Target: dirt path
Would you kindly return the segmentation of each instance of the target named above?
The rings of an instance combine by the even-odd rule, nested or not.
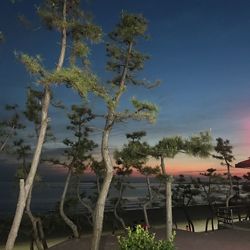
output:
[[[250,232],[230,229],[225,229],[207,233],[195,233],[179,230],[176,231],[176,238],[175,240],[176,250],[240,250],[250,250]],[[69,240],[59,244],[49,249],[52,250],[86,250],[90,249],[90,244],[91,238],[86,236],[78,240]],[[112,236],[111,234],[107,234],[102,237],[101,246],[100,250],[112,250],[118,249],[116,236]],[[158,239],[163,239],[164,235],[164,229],[155,229],[154,231]]]

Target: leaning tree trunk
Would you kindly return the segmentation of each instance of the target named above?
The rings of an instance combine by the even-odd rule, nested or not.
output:
[[[12,250],[14,246],[15,242],[19,229],[23,215],[28,196],[36,174],[44,141],[48,124],[48,113],[51,96],[49,85],[45,85],[44,90],[42,107],[41,124],[38,139],[32,161],[30,171],[27,177],[25,183],[23,179],[21,179],[19,184],[20,188],[19,194],[18,201],[15,214],[11,228],[8,237],[5,248],[5,250]],[[62,68],[65,56],[67,34],[66,27],[63,27],[62,32],[61,45],[61,49],[59,58],[56,70],[58,71]],[[66,23],[66,4],[67,0],[64,0],[63,11],[63,18]]]
[[[87,216],[88,221],[91,226],[93,226],[93,223],[94,211],[91,205],[81,197],[80,190],[80,178],[78,179],[77,188],[77,196],[79,201],[88,211],[90,215],[91,216]]]
[[[91,250],[99,250],[99,246],[100,242],[103,225],[103,223],[105,204],[110,186],[114,173],[113,164],[110,155],[108,141],[109,143],[109,136],[115,121],[115,111],[120,100],[121,96],[125,89],[125,83],[129,66],[129,61],[132,49],[133,43],[129,41],[127,54],[126,56],[126,60],[121,77],[119,89],[112,100],[112,105],[111,103],[107,103],[108,108],[108,112],[105,125],[102,136],[101,152],[102,156],[105,166],[106,172],[96,205],[94,220],[93,234],[91,246]]]
[[[79,233],[77,227],[69,217],[65,214],[64,209],[64,205],[66,196],[68,189],[68,188],[72,174],[72,169],[70,166],[68,172],[67,177],[65,183],[64,189],[61,197],[60,204],[60,214],[66,224],[69,226],[73,233],[74,238],[79,238]]]
[[[109,120],[107,120],[105,128],[103,132],[102,140],[102,144],[101,148],[102,152],[102,156],[105,164],[106,170],[106,174],[104,178],[102,187],[97,201],[94,216],[93,236],[92,237],[91,250],[98,250],[99,248],[100,241],[102,232],[105,204],[109,190],[110,186],[113,176],[113,166],[111,158],[109,153],[108,142],[111,128],[112,127],[107,124],[109,124]]]
[[[44,93],[44,98],[42,108],[42,116],[41,127],[39,136],[37,144],[33,158],[32,163],[28,177],[27,176],[25,183],[23,179],[20,180],[20,188],[17,207],[16,210],[12,226],[8,236],[7,242],[5,248],[7,250],[12,250],[17,236],[21,221],[25,207],[28,196],[31,188],[33,184],[34,179],[37,169],[40,158],[42,148],[45,137],[47,127],[48,123],[48,111],[50,100],[50,91],[48,87],[46,85]]]
[[[123,184],[121,184],[119,192],[119,196],[116,202],[115,201],[114,210],[114,215],[116,219],[120,222],[124,230],[126,230],[126,225],[122,217],[120,216],[119,215],[117,211],[118,207],[120,204],[123,194],[124,189]]]
[[[164,175],[165,179],[165,193],[166,199],[165,203],[166,209],[166,240],[170,240],[172,237],[172,229],[173,225],[172,212],[172,176],[168,176],[166,172],[164,161],[164,157],[162,155],[161,158],[161,166],[162,174]]]
[[[41,218],[39,217],[37,217],[37,225],[39,233],[40,239],[43,245],[44,250],[45,249],[48,249],[48,247],[44,232],[43,228],[43,224]]]
[[[41,241],[39,235],[39,233],[37,225],[37,218],[32,214],[30,206],[31,203],[32,193],[33,186],[32,186],[29,193],[26,205],[26,212],[31,222],[33,230],[32,235],[32,240],[36,242],[35,243],[37,247],[38,250],[42,250],[44,249]]]

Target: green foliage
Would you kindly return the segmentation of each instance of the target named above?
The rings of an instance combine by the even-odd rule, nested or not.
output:
[[[160,240],[155,239],[155,235],[150,233],[146,230],[144,230],[139,224],[133,232],[129,227],[128,230],[127,236],[123,237],[118,237],[119,249],[122,250],[137,250],[141,249],[146,250],[174,250],[174,248],[173,237],[170,241],[166,241]]]
[[[211,137],[208,132],[202,133],[202,131],[199,135],[190,137],[189,139],[185,139],[180,136],[168,137],[166,137],[159,141],[157,145],[152,149],[152,155],[156,157],[160,157],[160,156],[168,158],[173,158],[179,153],[183,153],[197,157],[208,157],[210,154],[211,149],[212,151]]]
[[[71,161],[68,167],[73,167],[76,172],[79,173],[86,169],[85,161],[92,158],[89,153],[98,146],[92,140],[88,139],[89,133],[93,131],[86,124],[95,118],[90,109],[84,106],[72,105],[71,112],[68,116],[70,120],[70,125],[66,128],[74,133],[74,139],[67,138],[62,142],[68,147],[65,151],[66,157]]]
[[[74,53],[74,55],[79,56],[77,57],[83,58],[87,56],[89,52],[89,49],[87,45],[79,41],[74,41],[72,49],[72,53]]]
[[[60,70],[55,71],[47,75],[43,80],[44,83],[55,83],[59,84],[63,83],[76,89],[80,94],[80,95],[85,97],[89,91],[90,91],[94,88],[91,87],[95,85],[97,80],[95,75],[91,73],[91,72],[87,70],[83,70],[75,66],[74,66],[67,68],[63,68]]]
[[[30,87],[28,87],[27,92],[27,97],[25,111],[23,112],[26,118],[32,123],[33,123],[35,130],[35,134],[36,138],[38,137],[40,129],[41,123],[41,116],[43,97],[43,92],[34,88]],[[46,136],[45,140],[47,141],[50,140],[54,140],[55,138],[52,132],[50,125],[48,125],[47,128],[46,132]]]
[[[61,0],[45,0],[43,4],[38,8],[38,14],[47,28],[50,29],[55,29],[60,31],[64,28],[66,28],[67,32],[72,36],[73,40],[79,40],[84,37],[88,39],[93,42],[100,42],[102,35],[102,30],[97,26],[92,23],[91,17],[92,16],[80,9],[80,0],[73,0],[69,1]],[[66,18],[63,16],[65,11]]]
[[[47,28],[50,29],[55,29],[60,30],[64,28],[62,27],[68,26],[63,17],[64,1],[65,0],[45,0],[41,6],[37,9],[38,14]],[[79,7],[79,1],[71,1],[74,6],[75,7]],[[71,10],[73,6],[70,8],[66,6],[66,11],[70,11]],[[69,1],[66,1],[66,4],[69,2]]]
[[[191,179],[191,183],[187,183],[187,181],[184,175],[179,175],[175,182],[177,184],[175,189],[173,191],[173,203],[174,201],[175,205],[180,206],[187,207],[187,206],[196,204],[195,197],[196,196],[200,195],[201,191],[200,192],[199,186],[196,182]]]
[[[206,157],[210,156],[210,152],[212,151],[213,147],[211,143],[211,139],[212,141],[211,135],[207,132],[202,132],[197,135],[190,137],[190,139],[185,141],[185,145],[184,150],[185,148],[186,153],[196,157],[206,158]]]
[[[223,165],[232,163],[235,158],[234,157],[232,153],[232,149],[233,149],[232,145],[230,145],[230,141],[228,139],[224,140],[220,137],[216,139],[217,143],[217,144],[214,148],[215,152],[216,150],[217,155],[213,155],[213,157],[217,159],[222,160],[221,164]]]
[[[145,119],[152,123],[154,123],[156,120],[158,113],[158,108],[156,105],[149,102],[141,101],[137,100],[136,98],[132,98],[131,102],[135,109],[135,115],[134,119],[140,120]]]
[[[142,15],[125,13],[126,12],[122,12],[121,16],[121,20],[119,24],[117,25],[115,30],[110,34],[111,39],[116,40],[122,43],[129,43],[133,42],[139,37],[144,36],[145,33],[147,29],[147,22],[145,18]]]
[[[46,72],[42,65],[42,60],[40,56],[38,55],[34,57],[30,56],[27,54],[23,53],[19,53],[15,52],[15,54],[20,61],[24,64],[28,72],[32,74],[40,77],[45,75],[46,73]]]
[[[221,176],[221,174],[216,173],[216,169],[212,168],[208,168],[205,172],[200,173],[200,175],[205,177],[205,179],[203,178],[197,178],[197,182],[202,188],[203,189],[202,196],[208,203],[209,205],[213,205],[216,201],[220,201],[220,198],[218,198],[217,193],[223,192],[222,191],[220,185],[223,180],[223,176]]]
[[[148,144],[146,142],[142,142],[140,141],[142,137],[146,135],[146,133],[141,131],[138,132],[135,132],[131,134],[127,134],[128,139],[132,138],[132,141],[129,141],[127,145],[126,143],[123,147],[122,150],[114,152],[114,159],[115,157],[117,163],[122,165],[127,168],[129,168],[133,167],[138,169],[142,167],[147,161],[148,157],[147,153],[149,148]]]
[[[141,15],[130,14],[126,13],[122,13],[120,21],[114,30],[114,31],[109,34],[110,40],[106,47],[107,56],[109,58],[107,63],[106,68],[109,71],[115,72],[116,74],[110,82],[115,86],[119,86],[123,80],[126,80],[126,84],[131,83],[135,85],[140,82],[141,83],[137,85],[143,85],[143,81],[136,80],[135,73],[143,69],[144,63],[149,57],[136,50],[135,47],[139,39],[145,37],[145,33],[147,29],[147,22],[145,18]]]
[[[13,146],[13,152],[16,156],[16,157],[19,162],[19,163],[15,176],[18,179],[26,179],[29,173],[31,165],[30,161],[31,151],[31,146],[25,143],[23,139],[19,139],[19,140],[14,141]],[[39,175],[37,174],[36,173],[35,180],[36,181],[40,181],[41,179]]]
[[[30,86],[27,90],[26,111],[25,109],[24,114],[28,120],[34,123],[37,133],[38,131],[40,126],[41,118],[41,114],[40,114],[42,107],[42,101],[43,93],[40,91],[33,89]]]
[[[136,131],[132,133],[127,133],[126,135],[127,139],[132,139],[133,142],[136,141],[140,140],[142,137],[146,136],[146,132],[144,131]]]
[[[157,145],[152,149],[152,154],[157,157],[164,156],[162,157],[173,158],[184,148],[184,143],[183,139],[179,136],[174,136],[176,137],[166,137],[159,141]]]

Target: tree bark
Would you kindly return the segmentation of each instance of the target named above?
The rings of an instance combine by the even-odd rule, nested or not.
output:
[[[114,209],[114,215],[116,219],[120,222],[124,230],[126,230],[126,226],[124,221],[122,217],[121,218],[117,212],[117,209],[121,201],[123,195],[124,187],[123,189],[123,184],[121,184],[119,192],[119,196],[115,204]]]
[[[66,196],[68,189],[68,188],[72,174],[72,169],[70,166],[68,172],[67,177],[65,183],[64,189],[61,197],[60,204],[60,214],[65,223],[69,226],[73,233],[74,238],[79,238],[79,233],[76,225],[70,219],[65,213],[64,210],[64,205]]]
[[[40,130],[35,150],[32,161],[30,170],[27,178],[26,179],[25,184],[23,179],[20,180],[20,190],[17,207],[11,228],[8,237],[5,248],[5,250],[12,250],[14,246],[21,222],[27,199],[37,171],[38,166],[43,145],[45,138],[48,122],[48,113],[51,96],[50,90],[48,85],[45,85],[44,90],[43,100],[42,107],[42,114]],[[61,49],[59,58],[56,70],[58,71],[62,68],[65,57],[66,46],[67,36],[66,27],[63,27],[62,32],[61,45]],[[63,18],[66,23],[66,10],[67,0],[64,0],[63,13]]]
[[[172,216],[172,181],[170,175],[169,177],[165,177],[167,178],[166,183],[166,239],[169,240],[171,239],[172,235],[172,229],[173,225]]]
[[[109,151],[108,144],[109,137],[112,126],[109,125],[110,120],[108,119],[107,119],[104,131],[103,132],[101,150],[106,169],[106,174],[104,178],[102,187],[97,201],[95,210],[94,219],[93,235],[92,237],[91,250],[98,250],[99,248],[103,225],[104,212],[106,199],[108,194],[110,185],[113,177],[113,166]]]
[[[33,238],[36,244],[38,250],[42,250],[44,249],[41,241],[40,241],[38,228],[37,225],[37,219],[32,213],[30,207],[32,195],[33,184],[32,186],[29,193],[27,200],[26,207],[26,212],[31,222],[33,230],[32,235]]]
[[[85,200],[81,198],[80,191],[80,179],[79,177],[77,188],[77,195],[78,199],[83,206],[87,209],[89,213],[91,218],[90,219],[88,215],[87,217],[89,222],[92,227],[93,225],[93,223],[94,211],[90,204],[87,203],[89,202],[83,201]]]
[[[48,249],[48,247],[44,232],[43,228],[43,224],[42,221],[40,217],[37,217],[37,225],[40,238],[41,242],[42,242],[43,246],[44,249]]]
[[[50,91],[48,87],[46,85],[44,93],[44,97],[42,111],[42,116],[41,127],[40,132],[32,162],[31,168],[27,178],[24,186],[24,180],[22,180],[23,186],[23,190],[20,189],[19,200],[11,229],[8,236],[7,242],[5,248],[7,250],[12,250],[15,242],[20,225],[23,214],[28,196],[29,193],[34,180],[40,158],[42,148],[45,137],[48,121],[48,111],[50,100]]]
[[[108,142],[109,144],[109,136],[115,121],[115,111],[122,95],[125,90],[125,83],[127,75],[129,63],[130,55],[132,51],[132,47],[133,45],[131,41],[128,45],[126,60],[121,77],[119,88],[112,99],[111,103],[107,103],[108,108],[108,112],[103,132],[102,137],[101,152],[103,160],[105,165],[106,171],[101,190],[100,191],[96,206],[94,218],[94,223],[92,240],[91,245],[91,250],[98,250],[100,242],[103,225],[104,212],[106,199],[109,191],[110,186],[114,173],[113,164],[110,156],[109,147]]]
[[[172,212],[172,177],[167,175],[165,167],[164,158],[163,156],[160,157],[161,161],[161,166],[162,174],[164,175],[165,179],[165,187],[166,205],[165,203],[166,209],[166,240],[170,240],[172,237],[172,229],[173,225]]]

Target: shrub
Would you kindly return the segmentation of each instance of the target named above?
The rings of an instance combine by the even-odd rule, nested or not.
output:
[[[174,250],[173,238],[169,241],[163,240],[159,240],[155,239],[155,234],[153,234],[143,229],[139,224],[133,232],[129,227],[128,230],[127,236],[123,237],[118,237],[118,241],[120,249],[121,250],[170,250]]]

